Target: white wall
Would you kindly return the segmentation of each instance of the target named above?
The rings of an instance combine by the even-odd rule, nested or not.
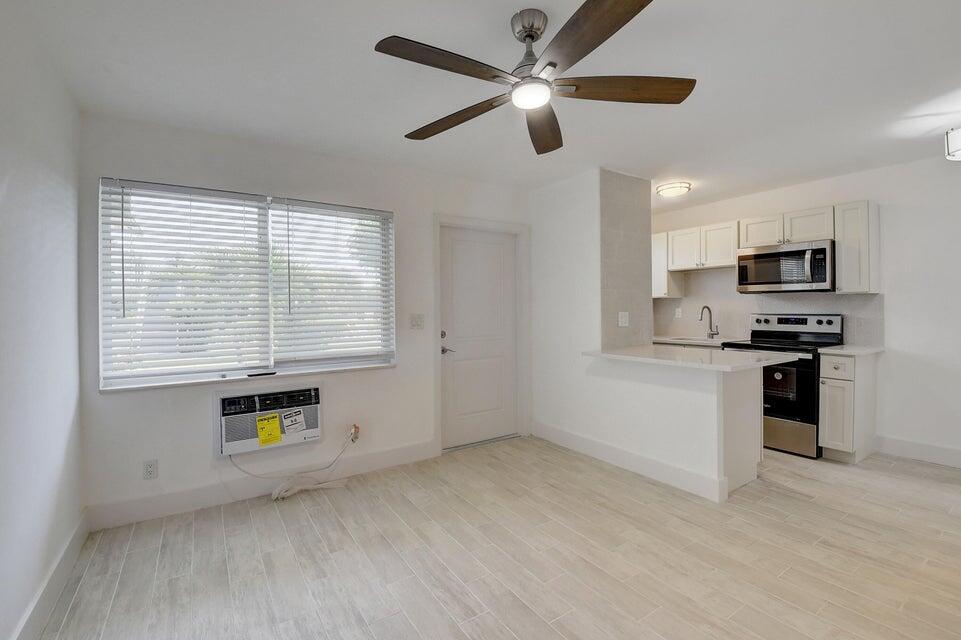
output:
[[[77,256],[76,133],[78,118],[73,102],[59,78],[34,48],[20,3],[5,3],[0,24],[0,231],[0,401],[4,413],[0,447],[0,638],[15,638],[37,599],[41,588],[76,532],[83,536],[82,517],[80,443],[78,416],[77,306]],[[46,611],[41,603],[38,620],[30,620],[25,632],[35,632]]]
[[[396,368],[270,380],[270,384],[292,387],[325,384],[327,430],[323,442],[250,455],[241,461],[257,471],[270,473],[326,463],[338,448],[348,424],[361,424],[362,436],[337,469],[339,475],[435,455],[440,452],[435,411],[435,352],[438,328],[434,316],[434,213],[523,222],[519,194],[504,187],[335,158],[243,140],[103,118],[85,118],[82,126],[80,210],[80,295],[82,416],[85,427],[88,499],[94,524],[111,524],[264,493],[276,483],[249,481],[214,454],[217,448],[211,394],[227,389],[240,393],[264,386],[262,382],[240,382],[134,391],[98,392],[97,226],[99,177],[106,176],[278,195],[395,211],[396,239],[398,343]],[[142,461],[159,459],[159,480],[142,481]],[[427,314],[425,330],[409,330],[410,313]]]
[[[717,375],[708,372],[596,360],[582,355],[584,351],[600,349],[602,340],[601,287],[601,191],[600,171],[591,171],[533,192],[529,197],[532,233],[533,434],[605,459],[703,495],[718,494],[713,479],[718,466],[714,447],[692,448],[689,443],[713,443],[717,437],[715,420],[704,419],[717,413]],[[679,435],[679,425],[691,425],[690,433]]]
[[[689,317],[704,302],[722,305],[728,315],[722,317],[722,332],[742,327],[743,316],[755,310],[838,312],[854,317],[852,341],[868,344],[882,337],[886,350],[879,363],[878,433],[883,450],[961,467],[961,411],[955,397],[961,384],[961,342],[957,329],[961,315],[961,273],[957,267],[961,249],[961,164],[933,159],[857,173],[741,197],[655,216],[655,231],[660,231],[863,199],[880,205],[882,248],[882,295],[876,296],[737,296],[732,287],[725,293],[720,292],[722,274],[687,276],[698,280],[684,304],[686,324],[674,326],[670,318],[675,302],[655,302],[656,329],[679,333],[699,333]]]

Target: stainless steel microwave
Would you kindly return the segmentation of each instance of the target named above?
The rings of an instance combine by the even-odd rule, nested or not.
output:
[[[738,284],[737,289],[739,293],[790,292],[807,291],[833,291],[835,287],[834,252],[834,240],[786,244],[738,250],[737,270]]]

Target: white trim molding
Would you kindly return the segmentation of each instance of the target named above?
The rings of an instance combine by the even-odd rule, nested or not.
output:
[[[727,479],[718,480],[684,468],[672,465],[625,450],[617,446],[534,421],[533,426],[533,435],[558,445],[609,463],[648,478],[717,503],[726,502],[728,491]]]
[[[885,454],[952,467],[961,468],[961,448],[919,442],[879,435],[876,438],[877,450]]]
[[[18,640],[36,640],[40,637],[64,589],[70,586],[72,570],[78,559],[81,548],[90,531],[86,510],[83,510],[73,532],[67,541],[56,562],[51,568],[46,578],[39,587],[14,636]],[[78,577],[77,584],[72,585],[75,589],[80,581]]]
[[[230,473],[231,477],[220,482],[187,488],[147,497],[88,506],[88,520],[91,530],[114,527],[270,494],[282,480],[260,479],[242,475],[225,464],[225,473]],[[327,479],[335,480],[373,471],[416,462],[440,455],[440,450],[435,447],[433,439],[410,445],[355,455],[345,455]],[[301,472],[309,472],[314,466],[284,469],[283,473],[294,475]]]

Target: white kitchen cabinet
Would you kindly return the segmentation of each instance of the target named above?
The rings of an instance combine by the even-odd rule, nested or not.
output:
[[[699,269],[700,257],[700,228],[693,228],[668,232],[668,258],[669,270],[674,271]]]
[[[737,222],[724,223],[668,232],[668,270],[679,271],[735,266],[737,257]]]
[[[738,226],[736,222],[724,223],[700,227],[700,267],[705,268],[713,268],[731,266],[735,266],[737,261],[738,237]]]
[[[783,216],[777,216],[743,219],[739,221],[739,248],[750,248],[776,245],[783,243]]]
[[[792,243],[808,242],[835,239],[835,211],[833,206],[829,206],[801,211],[787,213],[783,214],[784,243]]]
[[[866,201],[859,201],[835,206],[835,231],[836,291],[840,294],[880,293],[880,226],[878,212]]]
[[[668,234],[664,233],[652,234],[652,298],[681,298],[684,294],[684,288],[683,275],[679,273],[670,271],[668,267]]]
[[[854,453],[854,423],[855,383],[851,381],[820,378],[819,446],[847,453]]]
[[[747,248],[835,239],[835,229],[834,206],[828,206],[765,217],[742,219],[739,223],[739,248]]]
[[[819,443],[825,458],[850,463],[858,463],[876,451],[876,386],[877,354],[881,351],[874,349],[860,349],[861,355],[821,353],[819,391]],[[857,351],[857,347],[851,349]]]

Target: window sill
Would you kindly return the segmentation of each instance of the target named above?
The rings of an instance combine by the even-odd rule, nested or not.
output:
[[[232,372],[228,373],[195,374],[190,376],[160,377],[150,381],[143,380],[131,381],[100,381],[99,393],[105,393],[215,384],[221,383],[266,381],[289,377],[392,368],[396,368],[396,358],[387,361],[360,363],[332,363],[325,365],[309,365],[285,367],[269,373]]]

